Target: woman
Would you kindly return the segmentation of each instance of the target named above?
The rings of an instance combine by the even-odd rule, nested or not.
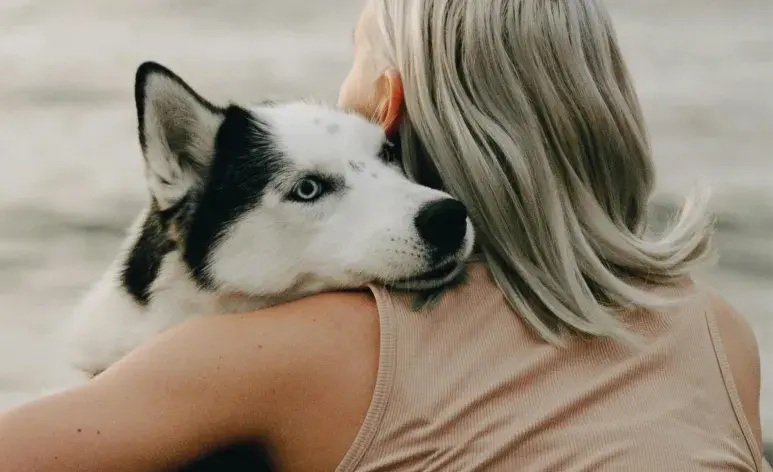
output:
[[[198,320],[174,329],[133,353],[86,386],[29,404],[0,417],[0,455],[3,471],[146,471],[177,467],[204,452],[234,443],[263,445],[280,471],[461,470],[762,470],[759,410],[759,358],[754,336],[743,318],[714,294],[690,282],[691,270],[710,256],[710,225],[701,200],[691,200],[673,226],[660,235],[643,238],[647,201],[653,188],[653,168],[643,119],[606,12],[596,0],[375,0],[368,2],[356,30],[354,66],[342,88],[340,105],[373,117],[390,133],[399,132],[403,163],[410,174],[426,185],[442,186],[466,203],[480,235],[480,261],[470,265],[467,283],[447,291],[428,312],[413,312],[410,296],[371,286],[371,293],[326,294],[250,314]]]

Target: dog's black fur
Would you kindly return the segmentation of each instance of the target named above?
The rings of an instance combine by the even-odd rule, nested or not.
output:
[[[122,274],[122,283],[137,302],[146,306],[149,301],[149,290],[158,273],[163,257],[172,250],[180,250],[194,280],[204,290],[213,289],[216,283],[207,271],[209,252],[227,227],[261,199],[266,186],[272,179],[282,157],[272,149],[272,135],[268,125],[240,106],[232,104],[226,107],[216,106],[202,97],[174,72],[155,62],[145,62],[136,71],[134,95],[138,121],[139,142],[144,156],[147,151],[147,139],[145,125],[148,77],[154,74],[162,75],[175,82],[197,100],[202,106],[223,119],[215,139],[214,155],[210,166],[205,169],[182,151],[178,156],[178,163],[182,169],[193,172],[201,177],[202,184],[190,190],[180,202],[165,210],[159,210],[157,202],[153,202],[138,239],[131,250]],[[172,241],[169,237],[171,227],[177,227],[180,234],[186,235],[185,241]],[[190,136],[175,136],[173,142],[181,144],[191,140]]]
[[[162,217],[154,202],[147,217],[143,223],[139,237],[131,248],[125,264],[121,273],[121,282],[127,291],[138,304],[146,307],[150,302],[150,288],[158,275],[161,265],[164,256],[175,249],[175,244],[169,237],[169,224]]]

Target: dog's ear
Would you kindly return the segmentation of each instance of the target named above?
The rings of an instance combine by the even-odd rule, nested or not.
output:
[[[145,62],[137,70],[135,81],[135,99],[138,118],[139,138],[146,165],[146,176],[151,194],[161,210],[168,209],[180,201],[195,184],[201,180],[213,156],[216,136],[224,118],[224,110],[215,106],[200,96],[178,76],[166,68],[154,62]]]

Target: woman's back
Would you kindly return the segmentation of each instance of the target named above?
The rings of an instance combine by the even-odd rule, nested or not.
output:
[[[634,312],[622,317],[627,326],[644,337],[645,347],[633,352],[617,342],[603,339],[573,339],[564,350],[540,340],[512,310],[483,265],[472,264],[468,283],[443,295],[440,305],[427,311],[413,311],[411,296],[393,293],[374,287],[381,317],[381,354],[377,386],[371,408],[357,439],[338,471],[400,470],[436,471],[509,470],[649,470],[757,470],[762,467],[761,454],[743,410],[719,334],[718,319],[736,315],[710,294],[689,285],[658,291],[696,295],[678,308],[656,312]]]

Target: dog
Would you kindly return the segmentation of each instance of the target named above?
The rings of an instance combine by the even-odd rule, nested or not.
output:
[[[88,377],[97,375],[145,340],[174,325],[195,317],[253,310],[331,290],[363,288],[367,283],[381,283],[398,289],[425,290],[440,287],[459,276],[474,245],[474,231],[464,205],[446,193],[411,182],[403,172],[381,127],[354,113],[307,102],[269,103],[248,107],[237,105],[217,106],[204,98],[172,71],[153,61],[140,64],[135,76],[135,101],[149,202],[132,226],[119,255],[78,305],[67,334],[68,362]]]

